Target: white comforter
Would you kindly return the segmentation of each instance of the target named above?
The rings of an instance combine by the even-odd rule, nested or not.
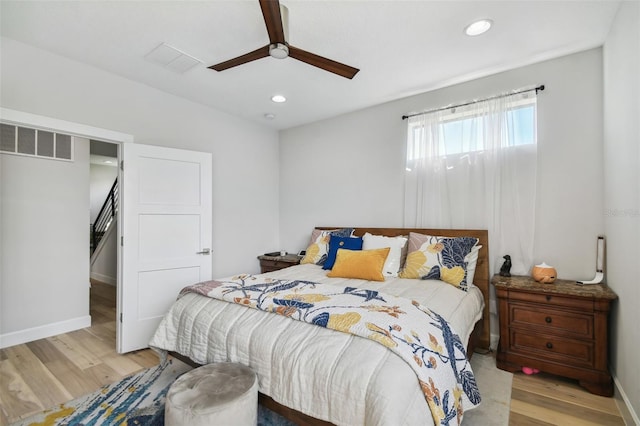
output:
[[[317,418],[341,425],[432,425],[433,420],[423,393],[414,372],[401,358],[378,343],[362,338],[264,312],[190,293],[177,300],[161,323],[150,343],[153,348],[177,352],[203,364],[222,361],[235,361],[250,366],[258,374],[260,391],[282,404]],[[298,279],[371,289],[416,300],[429,307],[448,320],[463,342],[467,342],[475,323],[482,316],[483,300],[480,290],[472,286],[466,293],[440,281],[427,280],[388,279],[384,282],[376,282],[326,277],[326,271],[315,265],[300,265],[267,274],[275,278]]]

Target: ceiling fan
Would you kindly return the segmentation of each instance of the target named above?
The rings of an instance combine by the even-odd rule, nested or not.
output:
[[[285,24],[287,24],[288,10],[279,4],[279,0],[259,0],[264,19],[269,37],[269,44],[253,51],[235,58],[207,67],[217,71],[222,71],[246,63],[269,56],[280,59],[290,57],[349,79],[351,79],[360,71],[358,69],[309,52],[303,50],[290,45],[286,39],[285,28]]]

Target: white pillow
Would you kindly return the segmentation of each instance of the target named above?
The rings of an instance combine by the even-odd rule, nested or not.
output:
[[[478,252],[482,247],[481,245],[477,245],[472,248],[471,252],[465,256],[465,262],[467,262],[467,268],[466,266],[467,273],[467,277],[466,281],[468,285],[472,285],[473,283],[478,256]]]
[[[408,240],[406,237],[399,236],[397,237],[390,237],[375,235],[373,235],[367,232],[363,237],[363,250],[367,250],[390,247],[390,250],[384,265],[382,273],[386,277],[397,277],[401,264],[401,253]]]

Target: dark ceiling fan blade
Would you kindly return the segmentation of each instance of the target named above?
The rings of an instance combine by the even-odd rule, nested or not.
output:
[[[321,56],[317,55],[289,45],[289,56],[295,59],[299,60],[308,64],[336,74],[346,78],[351,79],[359,72],[359,69],[343,64]]]
[[[268,34],[271,45],[272,44],[280,43],[284,44],[286,43],[283,26],[279,0],[259,0]]]
[[[222,71],[236,66],[269,56],[269,45],[268,45],[243,55],[226,61],[221,63],[210,66],[208,68],[218,71]]]

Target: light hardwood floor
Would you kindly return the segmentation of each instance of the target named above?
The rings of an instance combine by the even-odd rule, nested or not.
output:
[[[116,292],[114,287],[94,281],[91,291],[91,305],[92,327],[0,350],[0,426],[89,393],[143,369],[157,365],[159,359],[150,349],[119,356],[115,351]],[[510,419],[510,425],[524,426],[561,425],[625,425],[613,399],[593,395],[582,389],[573,381],[541,373],[532,377],[517,372],[513,379]]]
[[[591,394],[579,386],[576,381],[542,373],[536,375],[528,376],[522,373],[515,373],[513,379],[510,412],[510,426],[523,426],[574,425],[578,426],[595,425],[604,426],[625,425],[624,421],[614,399]]]
[[[122,378],[158,364],[159,360],[156,354],[149,349],[122,355],[117,354],[115,349],[116,317],[116,292],[114,286],[92,281],[90,311],[92,319],[92,327],[0,350],[0,425],[4,425],[62,403],[95,391]]]

